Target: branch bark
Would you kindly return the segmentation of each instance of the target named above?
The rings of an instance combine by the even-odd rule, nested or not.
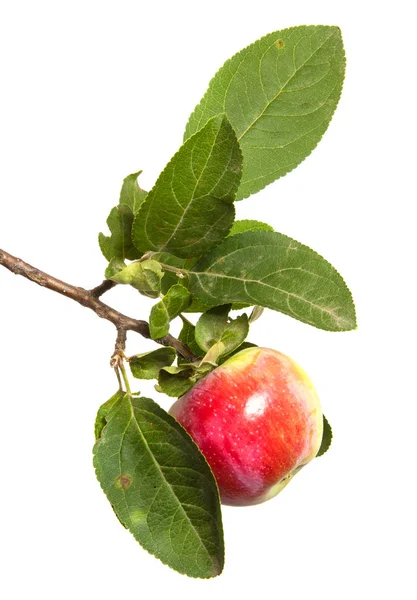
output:
[[[100,317],[113,323],[118,331],[135,331],[147,339],[151,339],[148,322],[141,320],[137,320],[127,316],[110,307],[99,299],[101,295],[113,287],[105,281],[95,288],[89,290],[66,283],[13,256],[0,248],[0,264],[16,275],[20,275],[41,286],[56,292],[75,301],[81,305],[90,309]],[[191,362],[199,360],[186,345],[172,335],[168,334],[162,338],[153,341],[165,346],[171,346],[183,357]]]

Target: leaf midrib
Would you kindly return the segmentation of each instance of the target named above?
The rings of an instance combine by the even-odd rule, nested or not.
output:
[[[199,533],[190,519],[182,504],[178,499],[171,485],[165,476],[159,464],[151,450],[147,441],[141,429],[134,413],[133,406],[129,398],[129,407],[131,414],[128,427],[133,419],[139,434],[143,441],[146,448],[162,479],[168,487],[175,501],[178,505],[177,510],[180,509],[189,523],[197,538],[201,547],[203,548],[210,561],[212,561],[212,558],[203,542]],[[157,417],[154,413],[142,408],[138,408],[142,411]],[[182,557],[172,550],[183,565]],[[148,524],[148,528],[151,533],[151,529]],[[149,508],[146,514],[149,515]],[[123,490],[124,495],[125,497],[125,490]],[[184,570],[188,570],[185,567],[184,565]],[[127,504],[126,498],[125,501]]]
[[[196,181],[194,188],[191,194],[189,202],[185,208],[181,217],[174,230],[168,239],[164,243],[160,250],[161,251],[166,250],[168,245],[173,239],[183,222],[186,215],[194,201],[200,199],[195,196],[197,188],[200,183],[205,172],[209,161],[213,153],[214,149],[216,143],[223,125],[223,119],[216,133],[212,143],[211,148],[204,165]],[[170,188],[175,198],[176,196],[173,189],[173,181],[174,175],[176,168],[176,163],[174,169],[170,182]],[[191,169],[194,175],[194,170],[192,167],[192,155],[195,148],[195,142],[191,152],[190,163]]]
[[[301,296],[263,282],[261,280],[244,278],[228,275],[226,275],[210,271],[200,272],[194,271],[190,271],[190,274],[199,276],[200,275],[204,276],[215,277],[240,281],[246,285],[248,283],[254,283],[277,291],[301,301],[327,314],[333,318],[336,323],[344,323],[351,326],[351,322],[347,319],[336,316],[332,310],[326,310],[326,308],[308,300]],[[318,277],[322,277],[328,280],[330,279],[308,271],[304,271],[310,274]],[[254,300],[260,300],[255,298],[250,295],[245,287],[246,294]],[[268,275],[279,273],[281,271],[277,271],[275,272]],[[200,280],[199,281],[200,285],[205,289]],[[343,306],[337,308],[343,309]],[[332,281],[339,288],[336,283]]]

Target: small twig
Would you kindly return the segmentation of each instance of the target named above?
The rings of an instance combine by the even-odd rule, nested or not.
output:
[[[100,317],[113,323],[119,332],[131,330],[138,333],[147,339],[151,339],[148,322],[141,320],[136,320],[121,313],[102,302],[97,295],[104,286],[104,282],[95,288],[89,290],[66,283],[42,271],[0,249],[0,264],[15,274],[20,275],[40,285],[67,297],[92,310]],[[169,334],[155,341],[161,345],[173,347],[178,353],[190,362],[194,362],[199,360],[185,344]]]
[[[100,297],[105,293],[117,285],[117,282],[113,281],[109,279],[105,279],[101,284],[90,290],[90,292],[95,298],[99,298]]]
[[[125,359],[125,353],[124,353],[126,345],[127,333],[126,329],[121,327],[117,329],[117,336],[114,351],[110,361],[110,366],[117,371],[120,367],[120,363]]]
[[[117,338],[116,340],[115,349],[115,353],[119,354],[124,355],[125,347],[126,347],[127,331],[123,328],[118,328]]]

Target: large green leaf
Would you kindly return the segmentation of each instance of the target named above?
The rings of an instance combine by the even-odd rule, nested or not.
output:
[[[208,121],[202,130],[188,140],[166,166],[138,212],[133,225],[133,240],[138,250],[145,252],[151,250],[169,252],[180,257],[198,257],[217,244],[227,235],[234,219],[234,208],[233,203],[240,181],[242,165],[242,156],[235,134],[226,117],[220,116]]]
[[[340,274],[325,259],[309,248],[290,238],[277,232],[259,231],[249,231],[228,238],[220,245],[198,262],[188,274],[190,281],[190,291],[203,302],[209,304],[236,302],[243,302],[276,310],[324,330],[335,331],[351,330],[356,327],[355,309],[351,294]]]
[[[94,464],[98,479],[120,521],[134,536],[143,547],[173,569],[192,577],[210,578],[221,573],[224,561],[224,550],[219,496],[214,477],[202,454],[184,429],[152,400],[145,398],[133,398],[126,394],[110,418],[94,448]]]
[[[345,59],[341,33],[338,27],[328,26],[300,26],[274,32],[258,40],[229,59],[213,78],[205,95],[192,114],[186,128],[185,139],[203,127],[207,120],[218,114],[225,113],[237,135],[244,157],[244,166],[241,184],[236,199],[245,198],[293,169],[311,153],[328,127],[340,96],[344,77]]]

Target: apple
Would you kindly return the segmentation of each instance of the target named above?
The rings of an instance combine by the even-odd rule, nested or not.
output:
[[[277,495],[300,469],[315,457],[320,447],[323,430],[323,418],[317,393],[307,375],[294,361],[278,351],[265,348],[251,347],[234,355],[214,370],[174,403],[169,411],[190,434],[210,465],[218,484],[222,504],[241,506],[261,503]]]

